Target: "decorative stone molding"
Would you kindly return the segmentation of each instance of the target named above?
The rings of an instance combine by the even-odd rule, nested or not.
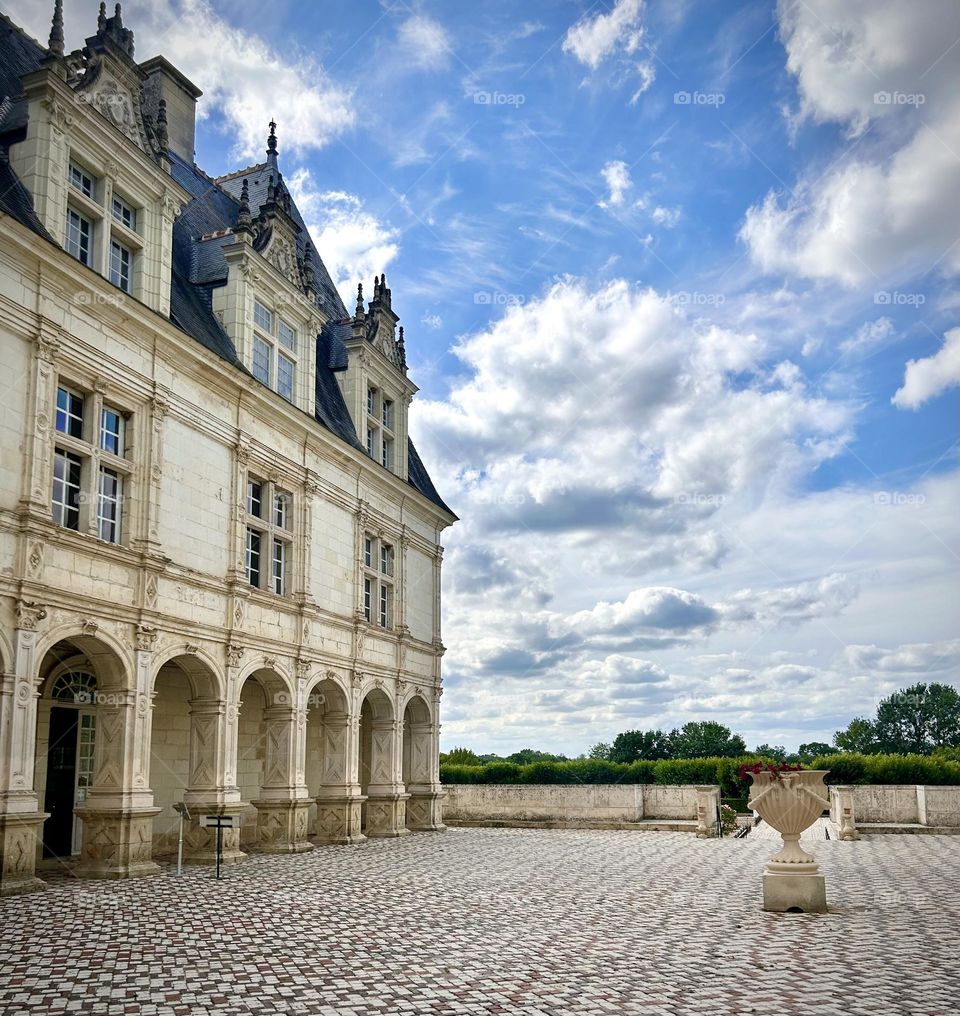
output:
[[[184,651],[188,654],[195,655],[199,653],[201,648],[199,644],[187,642],[188,643],[184,643]]]
[[[152,626],[144,624],[139,624],[136,626],[135,639],[135,646],[138,651],[153,651],[158,640],[158,633],[156,628]]]
[[[33,601],[22,600],[17,603],[16,610],[16,628],[35,632],[39,622],[47,617],[47,611],[45,607]]]
[[[81,628],[84,635],[95,636],[99,628],[99,623],[95,620],[89,618],[82,621]]]
[[[228,667],[235,668],[239,666],[245,651],[244,647],[236,644],[231,643],[227,645],[226,650],[227,663]]]

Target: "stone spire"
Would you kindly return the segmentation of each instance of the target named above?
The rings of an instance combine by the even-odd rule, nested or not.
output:
[[[99,7],[98,24],[98,32],[102,34],[105,31],[107,23],[106,8],[106,3],[102,0]]]
[[[269,132],[266,152],[267,156],[267,163],[276,171],[278,167],[278,158],[276,128],[277,124],[272,118],[269,125]]]
[[[361,319],[364,315],[364,307],[362,283],[358,283],[357,292],[356,317]]]
[[[401,368],[405,371],[407,367],[405,351],[404,328],[401,325],[399,328],[399,336],[397,344],[397,357]]]
[[[166,101],[162,96],[159,100],[156,124],[156,140],[161,153],[166,153],[169,146],[166,106]]]
[[[55,0],[51,29],[49,37],[48,48],[49,55],[56,58],[62,58],[64,54],[64,40],[63,17],[62,0]]]
[[[236,233],[252,233],[253,231],[249,201],[249,187],[247,178],[244,178],[242,186],[237,224],[235,230]]]

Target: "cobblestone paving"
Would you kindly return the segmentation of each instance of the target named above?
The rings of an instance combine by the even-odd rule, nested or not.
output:
[[[960,1012],[960,837],[879,836],[856,843],[818,842],[814,848],[827,876],[829,915],[772,915],[761,911],[761,870],[775,844],[748,840],[699,841],[687,834],[569,830],[457,829],[350,847],[329,847],[296,857],[254,857],[216,883],[208,868],[117,884],[55,880],[45,893],[0,901],[0,1014],[73,1013],[169,1016],[272,1014],[445,1016],[641,1014],[955,1016]]]

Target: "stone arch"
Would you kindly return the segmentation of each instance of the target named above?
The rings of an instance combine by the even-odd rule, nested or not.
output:
[[[13,670],[15,663],[15,655],[13,647],[4,630],[0,629],[0,673],[6,673]]]
[[[102,859],[93,857],[94,843],[87,817],[94,794],[108,799],[134,790],[132,758],[126,749],[128,728],[136,723],[134,700],[135,675],[123,643],[92,624],[85,631],[74,625],[61,625],[45,634],[37,646],[33,683],[37,693],[34,751],[34,782],[41,812],[48,812],[38,849],[41,858],[83,857],[85,864]],[[89,676],[92,680],[75,682],[74,694],[51,696],[58,679],[72,674]]]
[[[149,783],[154,795],[154,806],[160,810],[153,820],[154,850],[157,855],[171,855],[177,852],[180,818],[176,808],[182,804],[192,805],[198,798],[218,795],[223,785],[224,725],[224,684],[218,663],[202,649],[188,650],[180,644],[156,653],[151,682],[152,714],[150,728],[150,746]]]
[[[397,836],[405,832],[404,807],[406,798],[400,778],[400,740],[394,700],[380,683],[376,682],[361,697],[358,721],[358,774],[361,793],[366,799],[361,810],[361,827],[367,836]]]
[[[222,700],[226,698],[225,683],[219,663],[207,652],[202,647],[190,652],[181,645],[159,651],[154,654],[151,692],[156,696],[158,679],[162,670],[173,664],[185,677],[190,687],[192,697],[198,699]]]
[[[305,781],[311,802],[308,819],[314,843],[320,844],[357,842],[362,839],[359,784],[354,776],[352,728],[350,707],[351,695],[340,676],[331,670],[315,676],[308,686],[305,749]]]
[[[432,708],[420,689],[416,689],[405,698],[402,716],[402,747],[401,772],[405,791],[408,795],[405,813],[406,827],[412,831],[443,830],[440,805],[442,794],[438,771],[438,730]]]
[[[134,664],[128,648],[120,639],[98,626],[91,626],[85,631],[82,626],[69,624],[52,629],[39,639],[35,651],[36,669],[34,675],[35,686],[40,687],[48,676],[44,671],[51,661],[62,655],[64,647],[84,656],[96,673],[101,690],[112,691],[133,690],[135,686],[135,673]]]

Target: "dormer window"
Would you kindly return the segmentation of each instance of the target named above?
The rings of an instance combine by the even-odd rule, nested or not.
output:
[[[254,321],[255,333],[253,338],[251,372],[258,380],[277,391],[279,395],[290,402],[295,402],[297,357],[297,330],[259,301],[254,301]]]
[[[366,443],[367,454],[389,470],[394,471],[394,443],[395,405],[393,400],[375,386],[367,386],[367,410]]]

